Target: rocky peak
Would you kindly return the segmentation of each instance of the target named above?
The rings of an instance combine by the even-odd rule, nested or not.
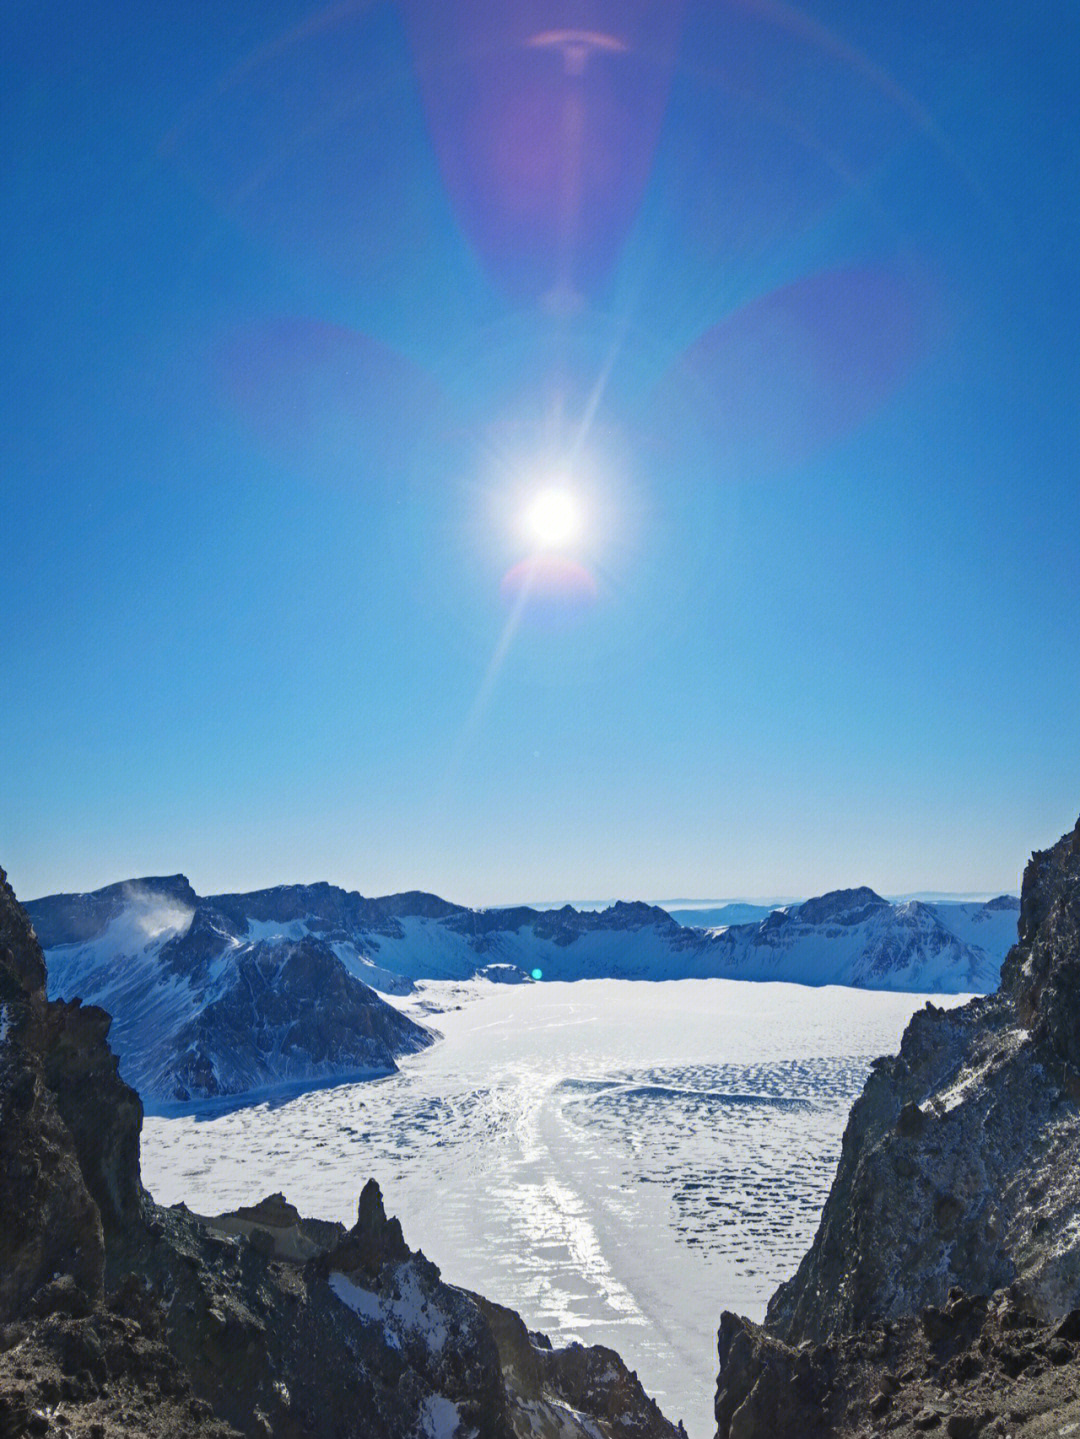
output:
[[[444,919],[464,912],[462,906],[452,903],[432,894],[420,891],[408,891],[378,898],[373,903],[390,918],[401,918],[416,917],[432,919]]]
[[[1020,911],[1020,900],[1014,895],[1000,895],[984,903],[984,911],[991,913],[1003,911]]]
[[[60,1299],[58,1284],[77,1294],[83,1307],[101,1296],[104,1269],[104,1244],[100,1212],[81,1169],[76,1144],[45,1075],[44,1023],[49,1016],[44,994],[45,965],[35,934],[0,869],[0,1217],[0,1326],[32,1312],[48,1313]]]
[[[1080,819],[1074,829],[1049,850],[1034,853],[1023,878],[1018,942],[1003,966],[1002,987],[1014,1000],[1020,1020],[1056,1061],[1068,1067],[1074,1078],[1080,1077]]]
[[[655,925],[666,927],[673,927],[677,924],[666,911],[659,907],[640,901],[617,901],[601,913],[601,919],[617,927],[641,927]]]
[[[374,1178],[367,1181],[359,1197],[357,1222],[327,1257],[327,1267],[348,1272],[358,1272],[372,1277],[378,1274],[386,1264],[402,1262],[410,1258],[411,1252],[405,1242],[400,1222],[397,1217],[387,1217],[380,1187]]]
[[[46,1002],[44,987],[46,965],[35,934],[0,870],[0,972],[16,976],[26,989],[28,1002],[22,1028],[22,1064],[49,1096],[73,1143],[82,1177],[106,1227],[135,1219],[142,1200],[138,1152],[143,1110],[137,1094],[118,1077],[117,1062],[106,1041],[112,1020],[104,1010],[78,1002]]]
[[[44,994],[46,975],[44,958],[36,936],[25,912],[18,903],[7,881],[6,873],[0,867],[0,976],[7,975],[26,994]]]
[[[1025,870],[1020,897],[1019,942],[1022,946],[1032,943],[1038,931],[1050,917],[1054,910],[1074,899],[1080,876],[1080,818],[1076,826],[1048,850],[1034,852]]]
[[[579,1416],[589,1415],[588,1432],[606,1439],[686,1439],[681,1423],[673,1426],[643,1389],[635,1373],[628,1371],[620,1356],[608,1348],[574,1343],[556,1350],[545,1335],[529,1332],[518,1314],[479,1296],[472,1296],[496,1341],[503,1379],[510,1402],[510,1418],[515,1435],[527,1439],[545,1434],[572,1435]]]
[[[92,892],[51,895],[28,903],[25,909],[32,920],[42,947],[48,949],[61,945],[85,943],[95,938],[105,930],[110,921],[132,906],[150,909],[164,906],[181,912],[195,910],[199,900],[185,875],[178,874],[166,877],[147,877],[122,881]]]
[[[144,1110],[138,1094],[119,1077],[117,1061],[107,1042],[112,1019],[104,1010],[75,1002],[52,1002],[46,1008],[42,1029],[44,1077],[74,1140],[83,1177],[99,1209],[105,1230],[137,1222],[144,1197],[139,1168],[139,1142]]]
[[[850,925],[861,923],[875,911],[889,908],[889,903],[869,887],[863,886],[855,888],[833,891],[803,902],[797,909],[797,918],[801,924],[818,925],[832,922]]]

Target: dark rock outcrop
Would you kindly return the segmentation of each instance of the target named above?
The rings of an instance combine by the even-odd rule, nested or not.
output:
[[[555,1436],[574,1430],[583,1414],[605,1439],[655,1439],[676,1434],[685,1439],[681,1424],[673,1430],[655,1402],[645,1393],[635,1373],[629,1371],[617,1353],[603,1346],[583,1346],[578,1342],[557,1350],[544,1335],[531,1333],[516,1313],[479,1296],[472,1296],[495,1338],[512,1421],[516,1435]]]
[[[119,1077],[116,1060],[106,1041],[112,1020],[103,1010],[74,1001],[44,1005],[41,1037],[44,1077],[73,1139],[83,1176],[100,1212],[105,1229],[137,1221],[144,1195],[139,1178],[139,1138],[144,1114],[138,1095]]]
[[[1054,1439],[1080,1430],[1080,1311],[1045,1325],[1016,1305],[1006,1292],[989,1299],[954,1291],[946,1303],[905,1319],[872,1324],[823,1344],[787,1345],[763,1328],[729,1313],[722,1316],[719,1339],[721,1370],[716,1405],[718,1439],[865,1439],[884,1434],[906,1439],[932,1431],[946,1439],[1002,1439]]]
[[[1026,1418],[1056,1411],[1080,1390],[1080,1356],[1068,1339],[1080,1293],[1080,823],[1056,845],[1034,856],[1025,873],[1017,944],[1004,965],[998,993],[946,1012],[929,1005],[911,1019],[897,1057],[879,1060],[851,1112],[838,1169],[814,1244],[794,1276],[772,1297],[763,1329],[729,1314],[722,1319],[716,1409],[719,1439],[918,1431],[939,1427],[948,1434],[976,1434],[996,1416],[1010,1417],[997,1389],[1023,1387],[1008,1429],[1023,1435]],[[894,1396],[906,1385],[914,1397],[903,1403]]]
[[[828,1433],[827,1405],[836,1358],[824,1345],[795,1349],[772,1337],[765,1329],[726,1311],[722,1316],[718,1336],[718,1352],[721,1375],[715,1406],[719,1439],[749,1439],[753,1436],[801,1436],[805,1439],[819,1439]]]
[[[1074,831],[1049,850],[1034,855],[1024,876],[1019,923],[1019,942],[1003,965],[1002,990],[1013,1000],[1020,1023],[1030,1030],[1035,1045],[1075,1095],[1080,1084],[1080,821]]]
[[[378,1185],[370,1180],[362,1192],[354,1228],[303,1219],[279,1194],[232,1214],[203,1219],[181,1209],[153,1211],[148,1229],[110,1255],[110,1271],[136,1270],[147,1278],[150,1294],[171,1296],[162,1332],[197,1395],[245,1435],[399,1439],[416,1434],[475,1434],[480,1439],[621,1439],[679,1439],[679,1434],[610,1351],[573,1346],[567,1366],[528,1333],[517,1315],[444,1283],[435,1264],[406,1245],[398,1221],[386,1215]],[[541,1381],[539,1399],[520,1393],[503,1350],[503,1322],[509,1322],[548,1379]],[[617,1421],[623,1411],[633,1417],[625,1426]]]
[[[0,1218],[0,1325],[35,1307],[39,1312],[50,1308],[49,1286],[56,1276],[67,1276],[89,1304],[101,1298],[104,1267],[104,1240],[100,1210],[82,1169],[75,1140],[61,1112],[58,1096],[46,1081],[46,1032],[58,1029],[62,1041],[67,1038],[68,1012],[60,1011],[57,1024],[44,997],[45,966],[32,931],[0,869]]]
[[[1080,827],[1051,850],[1034,857],[1024,878],[1019,941],[1007,960],[999,993],[952,1011],[928,1007],[913,1017],[896,1058],[878,1061],[850,1115],[838,1171],[815,1242],[796,1274],[772,1299],[767,1327],[787,1340],[823,1339],[877,1319],[900,1317],[944,1300],[951,1287],[983,1294],[1016,1282],[1033,1312],[1049,1320],[1080,1304],[1080,1120],[1075,1087],[1080,1071],[1073,1051],[1080,1025]]]

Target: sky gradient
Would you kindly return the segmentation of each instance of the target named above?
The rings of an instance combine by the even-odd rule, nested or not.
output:
[[[952,6],[734,0],[705,4],[607,0],[305,5],[43,4],[13,6],[0,86],[6,153],[2,469],[0,861],[23,897],[182,869],[201,893],[324,878],[370,894],[420,887],[468,904],[606,896],[807,894],[864,882],[883,892],[1012,890],[1031,848],[1052,843],[1080,811],[1080,275],[1080,16],[1073,4]],[[529,506],[550,487],[574,496],[581,534],[554,546],[529,533]]]

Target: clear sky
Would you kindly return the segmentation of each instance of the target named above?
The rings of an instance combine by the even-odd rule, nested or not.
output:
[[[370,894],[417,887],[468,903],[583,896],[806,894],[865,882],[884,892],[1013,888],[1030,848],[1052,843],[1080,811],[1080,141],[1080,14],[1073,0],[1037,4],[770,0],[402,0],[401,4],[17,0],[8,10],[0,80],[5,134],[2,508],[0,512],[0,859],[23,896],[182,869],[202,892],[325,878]]]

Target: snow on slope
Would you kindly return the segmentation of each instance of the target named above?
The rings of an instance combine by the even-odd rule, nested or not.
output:
[[[127,903],[94,903],[95,896],[38,901],[34,918],[53,943],[47,951],[49,995],[54,998],[81,1000],[101,1006],[113,1016],[110,1040],[124,1076],[148,1102],[170,1102],[253,1093],[285,1085],[392,1074],[395,1055],[412,1052],[431,1042],[432,1035],[390,1006],[352,973],[330,945],[302,923],[255,925],[247,934],[202,900],[185,909],[148,881],[127,887]]]
[[[893,906],[868,889],[836,892],[768,915],[763,921],[702,932],[680,926],[662,911],[645,905],[617,905],[599,914],[485,911],[483,935],[471,935],[461,914],[438,920],[416,917],[401,922],[401,933],[368,937],[380,967],[413,980],[463,979],[476,972],[481,959],[513,965],[527,974],[539,970],[544,980],[610,978],[655,980],[720,977],[944,993],[988,992],[997,986],[1000,963],[1015,937],[1015,914],[998,913],[984,923],[974,911],[987,906],[957,906],[957,920],[987,943],[966,942],[929,907],[916,900]]]
[[[723,966],[709,973],[756,980],[779,980],[807,984],[844,984],[863,988],[947,993],[986,993],[996,988],[1002,960],[1009,945],[991,953],[967,943],[942,923],[931,907],[915,900],[892,905],[867,888],[835,892],[773,913],[761,924],[733,926],[711,933],[713,962],[723,954]],[[990,938],[1000,940],[999,930],[990,929]],[[1015,917],[1010,942],[1015,939]]]
[[[970,947],[983,949],[989,956],[1005,955],[1016,941],[1020,906],[1019,897],[1003,895],[986,902],[935,901],[926,905],[944,926]]]
[[[760,921],[707,930],[682,926],[657,906],[619,902],[602,911],[511,909],[474,911],[419,892],[372,899],[325,884],[199,898],[182,876],[117,884],[94,894],[53,896],[27,906],[47,947],[50,994],[99,1004],[114,1016],[112,1038],[125,1077],[152,1102],[240,1094],[272,1086],[391,1072],[395,1055],[412,1051],[430,1039],[372,993],[407,995],[415,981],[462,981],[482,974],[501,981],[608,979],[651,980],[716,977],[956,994],[991,991],[1015,932],[1016,902],[1004,898],[985,904],[889,903],[867,888],[839,891],[773,912]]]

